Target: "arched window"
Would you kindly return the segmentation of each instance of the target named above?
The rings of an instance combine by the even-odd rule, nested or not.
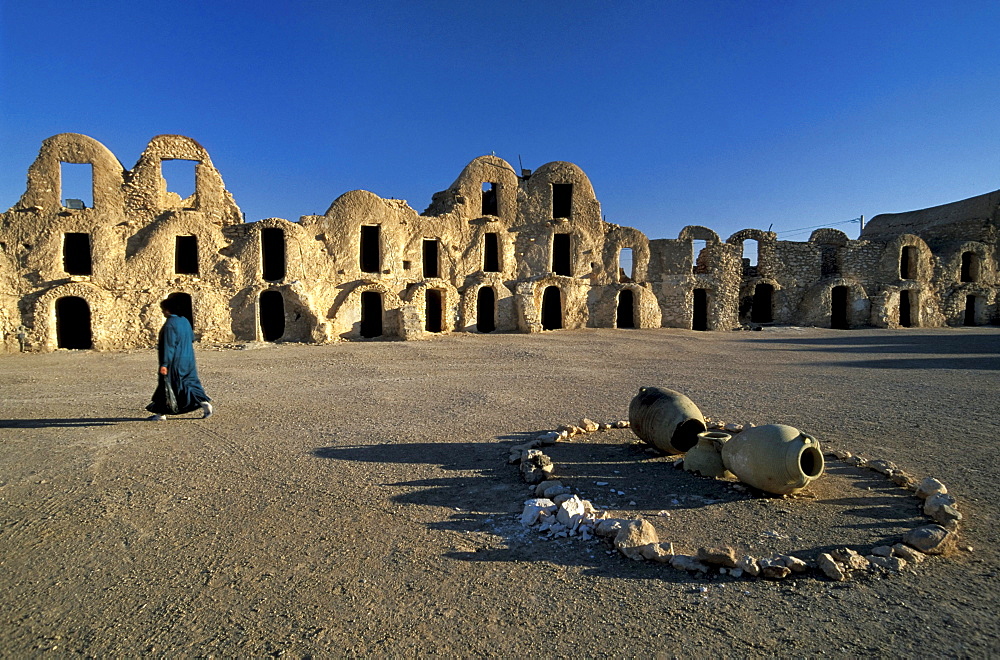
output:
[[[970,251],[966,251],[962,255],[960,282],[975,282],[979,281],[980,275],[980,260],[977,253]]]
[[[266,227],[261,229],[260,235],[262,264],[262,276],[264,280],[273,282],[283,280],[286,274],[285,236],[282,228]]]

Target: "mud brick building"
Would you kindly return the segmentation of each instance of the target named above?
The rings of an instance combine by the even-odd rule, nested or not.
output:
[[[435,194],[423,214],[401,201],[358,190],[342,194],[323,215],[306,215],[295,222],[274,218],[247,223],[204,148],[191,138],[169,135],[155,137],[129,171],[101,143],[80,134],[60,134],[45,141],[28,172],[27,188],[20,200],[0,217],[0,351],[43,351],[66,348],[109,350],[153,345],[162,320],[157,303],[167,297],[181,298],[201,342],[297,341],[318,343],[367,338],[416,339],[447,332],[530,332],[581,327],[731,329],[754,324],[778,323],[850,329],[979,325],[998,321],[997,231],[1000,191],[930,209],[874,217],[856,241],[835,229],[819,229],[805,242],[779,241],[772,232],[746,228],[723,240],[708,227],[686,226],[675,239],[649,239],[638,230],[603,222],[599,202],[585,173],[573,164],[558,161],[519,175],[505,160],[487,155],[471,161],[447,190]],[[86,166],[93,189],[87,201],[64,198],[62,168]],[[168,187],[163,164],[188,163],[194,189],[183,197]],[[747,241],[757,241],[756,264],[742,256]]]

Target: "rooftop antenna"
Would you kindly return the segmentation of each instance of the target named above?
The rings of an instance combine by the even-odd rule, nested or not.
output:
[[[528,179],[531,174],[531,170],[524,169],[520,154],[518,154],[519,167],[521,172],[520,176],[524,179]]]

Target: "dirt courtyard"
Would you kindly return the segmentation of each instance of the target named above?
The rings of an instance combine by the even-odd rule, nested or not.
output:
[[[156,376],[155,350],[0,355],[0,655],[221,657],[478,656],[992,657],[1000,653],[999,509],[995,481],[1000,383],[1000,329],[988,328],[840,331],[780,327],[762,332],[704,333],[665,329],[556,331],[533,335],[449,335],[429,341],[250,346],[245,350],[198,347],[199,373],[218,410],[209,421],[187,416],[158,423],[143,421]],[[605,541],[549,540],[515,520],[529,491],[506,459],[510,444],[565,423],[626,419],[630,397],[646,384],[681,390],[707,415],[727,421],[793,424],[829,445],[890,460],[917,477],[937,476],[958,499],[964,549],[893,575],[871,574],[838,584],[812,575],[775,581],[692,575],[611,552]],[[731,502],[708,498],[688,507],[685,492],[718,484],[693,477],[637,446],[628,431],[613,431],[551,448],[555,462],[595,504],[656,520],[660,537],[691,550],[730,535],[751,548],[766,531],[782,530],[806,548],[872,544],[916,517],[917,500],[864,484],[831,463],[823,502],[780,500]],[[600,481],[628,494],[617,499],[596,485]]]

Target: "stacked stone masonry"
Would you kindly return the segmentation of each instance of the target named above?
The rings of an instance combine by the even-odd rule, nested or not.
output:
[[[682,228],[676,239],[649,239],[638,230],[605,222],[588,176],[572,163],[553,162],[519,176],[507,162],[494,156],[477,157],[420,215],[405,202],[355,190],[341,195],[323,215],[303,215],[297,223],[272,217],[248,224],[203,147],[188,137],[169,135],[155,137],[130,171],[101,143],[79,134],[60,134],[45,141],[29,170],[25,195],[0,218],[0,350],[8,352],[77,348],[105,350],[153,346],[162,320],[157,303],[172,295],[189,305],[196,337],[205,342],[297,341],[318,343],[365,338],[417,339],[448,332],[519,332],[596,327],[726,330],[771,323],[840,328],[980,325],[998,322],[997,232],[1000,191],[930,209],[874,217],[857,241],[834,229],[819,229],[805,242],[778,241],[775,233],[745,228],[723,241],[712,229],[693,225]],[[85,200],[69,199],[62,187],[63,167],[86,164],[92,183]],[[193,170],[193,191],[183,198],[168,186],[163,163],[186,160]],[[742,257],[746,242],[757,241],[757,263]],[[622,249],[630,250],[632,266],[626,271]]]

